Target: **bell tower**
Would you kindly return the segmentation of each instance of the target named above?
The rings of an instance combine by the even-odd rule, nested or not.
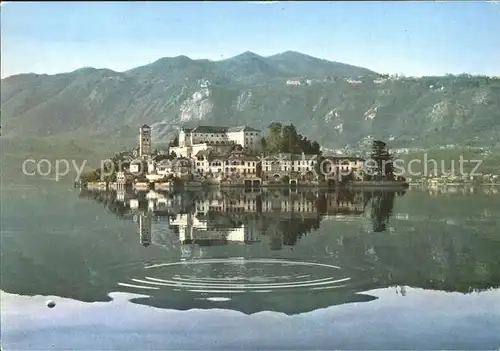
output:
[[[146,124],[140,127],[139,144],[139,156],[145,156],[150,155],[151,151],[151,128],[147,125]]]

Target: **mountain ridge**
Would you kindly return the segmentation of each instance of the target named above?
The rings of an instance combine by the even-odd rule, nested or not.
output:
[[[228,61],[240,58],[238,57],[253,56],[263,59],[271,59],[280,55],[295,55],[309,58],[321,61],[340,64],[348,66],[357,67],[369,71],[376,74],[375,72],[361,67],[349,65],[345,63],[318,58],[310,55],[291,50],[266,56],[263,56],[251,51],[246,51],[231,57],[214,60],[204,58],[198,59],[193,59],[186,55],[169,56],[161,57],[150,63],[137,66],[120,71],[107,68],[100,68],[88,66],[78,68],[72,71],[53,73],[54,74],[27,72],[16,74],[1,78],[3,80],[13,77],[27,75],[46,76],[50,76],[73,73],[78,71],[87,69],[100,70],[105,70],[117,73],[126,73],[145,66],[153,65],[163,60],[177,60],[182,59],[193,62],[197,61],[200,62],[210,62],[215,63]]]
[[[371,136],[394,142],[399,145],[423,145],[461,143],[496,143],[500,134],[500,79],[480,76],[402,77],[383,75],[361,67],[316,58],[299,52],[289,51],[264,57],[248,51],[234,57],[217,61],[204,59],[194,60],[184,55],[168,58],[161,58],[149,64],[121,72],[103,68],[84,67],[71,72],[52,75],[22,74],[1,79],[2,134],[10,137],[35,136],[106,134],[118,136],[124,133],[128,136],[137,126],[146,123],[152,125],[157,140],[168,140],[184,122],[210,124],[237,125],[245,124],[264,129],[273,121],[292,123],[308,137],[314,139],[328,147],[340,147],[354,144],[366,137]]]

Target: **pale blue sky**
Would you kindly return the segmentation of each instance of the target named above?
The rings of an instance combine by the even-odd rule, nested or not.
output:
[[[500,2],[460,2],[276,2],[272,3],[224,2],[181,2],[67,3],[61,2],[3,3],[1,9],[1,77],[28,72],[51,74],[70,71],[86,66],[121,71],[152,62],[162,57],[184,55],[194,58],[207,58],[215,60],[230,57],[248,50],[264,55],[293,50],[326,59],[366,67],[381,73],[402,73],[408,75],[425,75],[466,72],[475,74],[500,75]]]

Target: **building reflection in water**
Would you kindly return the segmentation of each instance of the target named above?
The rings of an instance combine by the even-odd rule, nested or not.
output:
[[[279,250],[286,246],[294,246],[301,237],[319,228],[321,221],[332,216],[371,217],[373,232],[386,231],[396,197],[405,193],[387,192],[369,192],[344,190],[328,191],[307,190],[291,191],[287,189],[248,191],[241,189],[226,190],[171,192],[136,192],[121,190],[115,192],[83,191],[80,196],[90,197],[104,204],[119,217],[125,219],[133,219],[137,225],[140,244],[146,247],[151,246],[153,229],[158,222],[166,223],[169,230],[176,235],[181,245],[211,246],[232,243],[250,244],[261,241],[263,236],[267,236],[271,250]],[[185,252],[193,252],[187,248]]]

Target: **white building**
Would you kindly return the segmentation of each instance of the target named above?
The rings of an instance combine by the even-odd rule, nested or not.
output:
[[[303,83],[299,80],[287,80],[286,83],[286,85],[291,86],[299,86]]]
[[[211,146],[217,145],[238,144],[242,146],[246,152],[255,152],[260,149],[261,131],[247,126],[233,127],[203,126],[199,126],[194,128],[182,128],[178,135],[179,142],[179,146],[170,149],[178,155],[186,157],[190,157],[200,151],[208,149]]]
[[[363,84],[363,81],[349,78],[345,79],[346,82],[352,85],[359,85]]]
[[[268,179],[272,177],[278,177],[285,173],[289,173],[291,174],[295,172],[304,175],[312,173],[314,174],[316,165],[318,161],[318,156],[313,154],[299,154],[282,153],[266,157],[262,159],[262,174],[264,179]]]
[[[257,177],[259,174],[259,167],[260,165],[259,158],[256,156],[246,154],[240,145],[226,145],[208,150],[199,151],[196,155],[193,156],[193,171],[198,174],[201,175],[209,173],[227,175],[233,175],[237,174],[247,176],[253,176]]]

